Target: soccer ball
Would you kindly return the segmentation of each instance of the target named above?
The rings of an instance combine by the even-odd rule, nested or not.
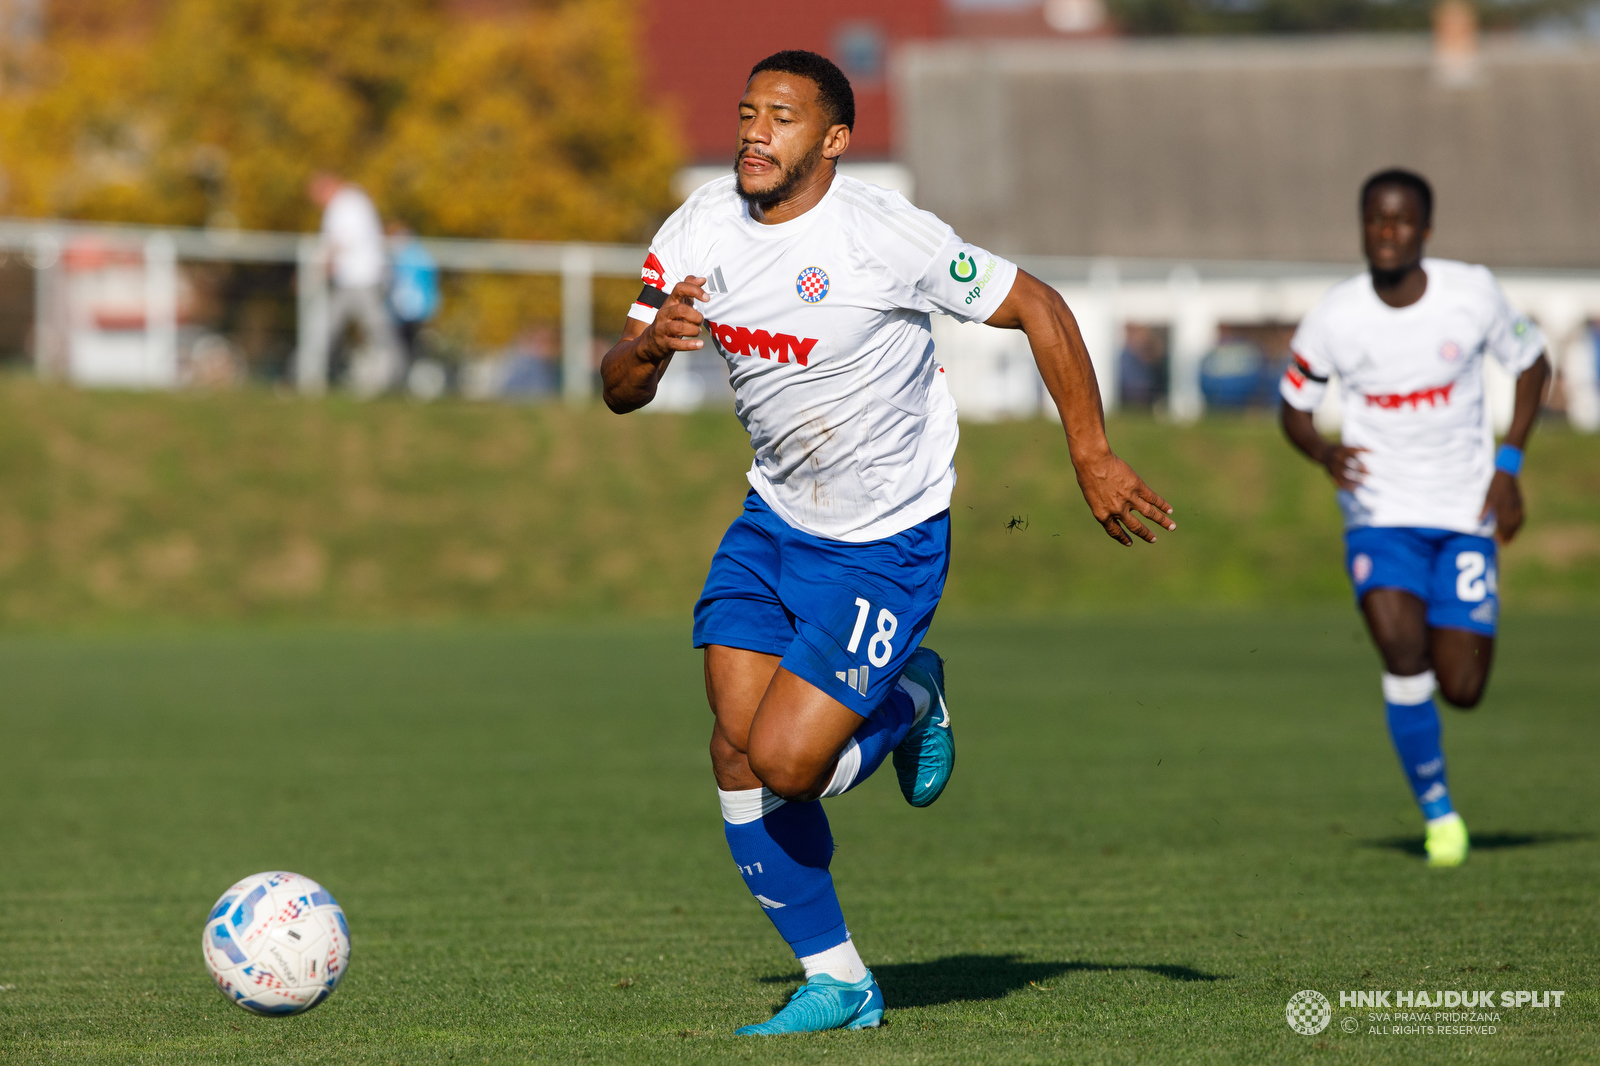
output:
[[[207,970],[221,991],[242,1008],[261,1015],[293,1015],[310,1009],[332,994],[348,969],[351,945],[344,912],[330,894],[317,883],[296,873],[262,872],[237,882],[219,898],[208,916],[201,941]]]

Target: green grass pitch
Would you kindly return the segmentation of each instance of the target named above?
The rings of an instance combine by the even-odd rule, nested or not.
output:
[[[1480,846],[1461,870],[1429,871],[1417,856],[1421,827],[1383,731],[1376,662],[1350,610],[1163,615],[1149,602],[1118,616],[940,623],[929,642],[947,656],[960,761],[949,791],[927,812],[907,807],[888,772],[828,806],[838,844],[834,870],[848,920],[890,1006],[886,1029],[755,1041],[732,1037],[735,1026],[767,1017],[794,988],[799,971],[731,868],[704,751],[709,721],[684,628],[661,623],[236,630],[4,638],[0,653],[0,1063],[243,1062],[1270,1062],[1591,1061],[1600,1050],[1595,886],[1600,869],[1597,615],[1509,615],[1489,699],[1472,715],[1446,712],[1453,789]],[[227,1004],[208,982],[197,945],[206,908],[237,876],[284,867],[321,879],[347,908],[355,945],[351,973],[333,999],[304,1017],[262,1020]],[[1385,1036],[1341,1031],[1340,989],[1565,990],[1561,1009],[1505,1009],[1493,1037]],[[1285,1001],[1302,988],[1334,996],[1334,1025],[1312,1038],[1285,1025]]]

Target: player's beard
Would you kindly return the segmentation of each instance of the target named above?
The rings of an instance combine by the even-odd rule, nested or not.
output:
[[[748,203],[754,204],[764,210],[770,209],[788,199],[805,183],[821,160],[823,153],[823,142],[819,139],[812,149],[792,167],[785,166],[768,153],[742,148],[736,155],[733,166],[736,176],[736,189],[739,196]],[[752,154],[777,165],[779,169],[779,182],[769,189],[758,192],[747,192],[743,185],[738,163],[745,154]]]
[[[1382,289],[1391,289],[1399,286],[1410,271],[1417,265],[1409,264],[1402,267],[1386,270],[1369,265],[1369,271],[1375,288]]]

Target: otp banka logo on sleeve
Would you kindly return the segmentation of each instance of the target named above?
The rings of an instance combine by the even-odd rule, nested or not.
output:
[[[972,284],[966,292],[964,302],[969,305],[981,296],[984,288],[993,278],[996,267],[996,260],[990,255],[981,279],[979,275],[976,254],[970,255],[965,251],[961,251],[949,264],[949,273],[952,279],[963,284]]]

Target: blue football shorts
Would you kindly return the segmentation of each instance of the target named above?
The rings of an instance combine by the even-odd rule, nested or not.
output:
[[[714,557],[702,595],[694,609],[694,647],[714,644],[782,656],[781,666],[819,688],[863,717],[870,715],[896,683],[910,654],[919,646],[933,618],[948,572],[950,533],[948,510],[892,537],[869,542],[847,543],[822,539],[791,527],[752,490],[745,499],[743,513],[728,529]]]
[[[1361,527],[1345,531],[1347,572],[1352,581],[1358,605],[1365,593],[1374,588],[1398,588],[1415,596],[1427,604],[1427,624],[1432,627],[1462,629],[1490,636],[1495,635],[1498,614],[1497,571],[1497,545],[1491,538],[1438,529],[1399,527]]]

